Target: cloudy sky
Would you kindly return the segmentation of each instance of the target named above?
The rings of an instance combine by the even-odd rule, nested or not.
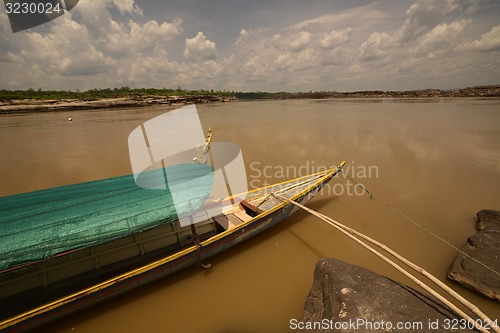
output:
[[[85,90],[94,88],[137,87],[204,89],[245,91],[404,90],[427,88],[451,88],[500,83],[500,2],[496,0],[418,0],[414,1],[388,0],[373,1],[301,0],[81,0],[73,10],[51,22],[29,30],[13,33],[5,10],[0,10],[0,89],[76,89]]]

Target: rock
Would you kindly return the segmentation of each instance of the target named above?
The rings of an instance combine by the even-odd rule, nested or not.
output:
[[[229,102],[234,100],[234,98],[214,95],[188,95],[184,96],[133,96],[113,98],[89,99],[53,100],[12,100],[7,103],[0,104],[0,114],[5,114],[23,112],[61,111],[91,109],[141,107],[147,106],[168,105],[178,106],[191,104]]]
[[[492,268],[497,272],[500,272],[500,262],[499,258],[500,250],[500,211],[490,210],[482,210],[477,213],[478,221],[476,225],[478,232],[468,238],[467,243],[462,249],[466,254]],[[466,256],[459,253],[452,264],[447,277],[483,295],[500,301],[500,276]]]
[[[485,209],[478,212],[477,215],[478,222],[476,226],[478,230],[481,230],[485,228],[487,224],[490,224],[491,226],[495,226],[496,224],[497,228],[500,224],[500,211],[498,211]]]
[[[430,298],[407,286],[401,284],[363,268],[345,263],[335,259],[322,259],[317,264],[315,269],[313,286],[306,300],[303,318],[296,326],[300,332],[354,332],[358,333],[387,332],[457,332],[446,328],[446,324],[460,319],[454,312],[435,299]],[[323,323],[322,327],[312,327],[316,323]],[[460,332],[475,332],[472,330],[460,330]],[[296,324],[291,321],[291,328]]]

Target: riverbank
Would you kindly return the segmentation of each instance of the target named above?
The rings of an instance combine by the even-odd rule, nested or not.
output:
[[[251,100],[262,99],[273,100],[296,99],[346,99],[350,98],[365,99],[404,98],[463,98],[470,97],[483,98],[500,97],[500,85],[487,85],[450,90],[430,89],[407,91],[366,91],[344,92],[331,91],[299,92],[217,92],[178,90],[135,89],[123,88],[116,90],[94,90],[81,93],[79,92],[35,91],[31,90],[14,92],[4,91],[0,95],[0,114],[24,112],[64,111],[73,110],[114,108],[139,107],[165,105],[180,106],[190,104],[219,103],[229,102],[237,100]],[[63,98],[70,95],[72,98]],[[181,94],[171,94],[177,92]]]
[[[113,108],[140,107],[160,105],[165,105],[180,106],[189,104],[212,103],[220,103],[235,100],[235,98],[223,96],[207,95],[189,95],[185,96],[131,96],[115,98],[85,99],[42,100],[38,99],[10,100],[0,102],[0,114],[5,114],[23,112],[40,112],[47,111],[96,109]]]

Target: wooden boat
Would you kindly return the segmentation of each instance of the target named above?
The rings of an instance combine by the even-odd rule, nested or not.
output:
[[[43,259],[15,265],[0,271],[0,310],[0,331],[25,331],[63,316],[173,273],[194,264],[200,264],[208,258],[245,240],[276,224],[295,212],[298,208],[271,195],[273,193],[304,204],[317,194],[342,168],[346,162],[342,162],[339,167],[250,191],[242,195],[229,196],[222,202],[223,208],[220,214],[203,222],[182,228],[178,220],[165,223],[99,244],[65,251]]]

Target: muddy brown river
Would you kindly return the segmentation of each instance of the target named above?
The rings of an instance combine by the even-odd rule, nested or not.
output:
[[[446,272],[455,255],[453,250],[382,204],[383,200],[457,247],[463,247],[468,236],[474,233],[475,213],[482,208],[500,209],[500,99],[421,99],[253,101],[198,105],[198,112],[204,129],[212,128],[215,140],[237,143],[242,149],[249,187],[253,188],[318,171],[347,160],[346,172],[377,196],[372,200],[343,176],[338,176],[308,206],[375,238],[427,269],[478,306],[493,319],[500,319],[500,304],[476,295],[446,279]],[[377,258],[322,222],[304,212],[299,212],[274,228],[211,259],[212,268],[208,270],[194,267],[50,324],[38,331],[47,332],[290,332],[290,320],[301,317],[305,299],[312,284],[315,263],[322,257],[332,257],[367,268],[409,285],[414,285]],[[122,175],[131,173],[127,142],[130,132],[145,121],[170,110],[163,107],[18,114],[0,116],[0,196]]]

